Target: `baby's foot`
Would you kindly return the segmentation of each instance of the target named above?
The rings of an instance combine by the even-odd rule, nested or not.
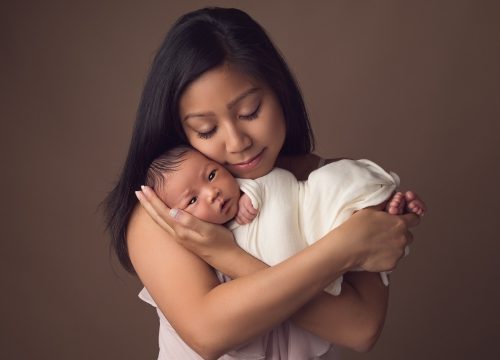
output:
[[[406,201],[406,211],[409,212],[414,213],[420,216],[423,216],[426,210],[426,206],[424,202],[419,198],[417,194],[411,191],[406,191],[404,195],[404,197]]]
[[[400,215],[404,213],[405,208],[407,200],[406,201],[405,195],[401,192],[396,192],[388,202],[386,206],[386,210],[389,214],[396,215]]]

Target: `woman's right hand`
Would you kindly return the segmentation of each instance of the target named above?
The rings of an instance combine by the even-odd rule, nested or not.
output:
[[[354,265],[367,271],[374,272],[390,271],[394,269],[399,261],[405,254],[405,247],[411,244],[413,240],[413,236],[410,229],[418,225],[420,220],[419,216],[411,213],[397,216],[373,209],[364,209],[357,212],[339,227],[335,231],[346,241],[346,245],[355,251],[354,259],[355,261]]]
[[[232,234],[228,229],[221,225],[216,225],[203,221],[180,209],[170,209],[157,195],[154,190],[146,186],[142,186],[142,191],[137,191],[136,195],[142,206],[158,225],[173,236],[179,244],[197,255],[208,263],[213,266],[213,257],[239,249]]]

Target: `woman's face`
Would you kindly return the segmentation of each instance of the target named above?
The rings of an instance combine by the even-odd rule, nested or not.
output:
[[[277,98],[273,92],[266,84],[232,68],[226,64],[206,72],[187,87],[180,100],[180,115],[183,128],[191,145],[208,157],[222,164],[234,175],[241,178],[258,178],[268,173],[273,167],[285,139],[285,123],[282,108]]]

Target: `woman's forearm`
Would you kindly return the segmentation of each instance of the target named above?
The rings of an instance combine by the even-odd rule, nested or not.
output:
[[[292,319],[296,324],[313,333],[331,342],[363,352],[368,350],[374,345],[380,334],[384,324],[388,301],[388,288],[382,284],[379,274],[364,272],[353,272],[344,274],[344,280],[342,284],[342,293],[337,297],[324,292],[320,294],[294,314]]]
[[[225,275],[229,276],[231,279],[235,279],[249,275],[261,270],[268,268],[270,266],[248,253],[236,245],[234,248],[226,252],[217,254],[217,256],[213,256],[209,259],[206,257],[202,259]]]
[[[317,295],[294,314],[291,319],[297,325],[329,341],[359,351],[366,351],[371,348],[378,338],[383,327],[388,301],[388,288],[382,284],[378,273],[358,272],[351,272],[344,275],[341,295],[337,296],[321,291]],[[252,274],[268,267],[268,265],[240,249],[232,255],[232,261],[226,261],[226,266],[222,265],[222,260],[219,265],[226,268],[224,273],[234,279]]]
[[[384,285],[382,281],[379,273],[361,272],[350,272],[345,275],[345,281],[350,284],[357,293],[363,306],[364,314],[368,331],[367,338],[369,344],[368,348],[374,345],[378,339],[383,329],[387,313],[389,298],[389,286]]]
[[[351,262],[352,256],[348,254],[334,242],[321,240],[296,255],[273,267],[264,269],[213,288],[192,308],[196,308],[196,312],[204,316],[202,321],[199,317],[200,324],[206,329],[212,328],[211,334],[205,335],[205,341],[214,349],[219,349],[220,354],[247,341],[286,320],[318,293],[329,283],[354,265]]]

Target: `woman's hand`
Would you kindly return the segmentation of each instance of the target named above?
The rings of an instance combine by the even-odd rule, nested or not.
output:
[[[357,212],[338,228],[334,230],[340,233],[342,238],[346,240],[346,246],[350,246],[357,253],[357,257],[356,265],[367,271],[374,272],[390,271],[394,269],[399,261],[405,254],[405,247],[411,244],[413,240],[413,236],[409,229],[417,225],[420,220],[419,216],[412,213],[397,216],[372,209],[364,209]]]
[[[213,263],[215,255],[220,256],[224,253],[235,251],[239,248],[235,242],[232,233],[223,226],[213,224],[203,221],[180,209],[170,209],[156,194],[150,187],[143,186],[141,191],[137,191],[136,195],[143,207],[156,223],[175,238],[177,242],[187,249],[194,253],[211,265],[215,267]]]

